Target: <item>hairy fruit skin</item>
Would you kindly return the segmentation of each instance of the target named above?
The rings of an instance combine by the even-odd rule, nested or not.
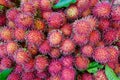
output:
[[[20,80],[20,76],[15,73],[11,73],[8,77],[7,80]]]
[[[106,76],[104,71],[102,70],[100,71],[98,71],[94,77],[95,80],[108,80]]]

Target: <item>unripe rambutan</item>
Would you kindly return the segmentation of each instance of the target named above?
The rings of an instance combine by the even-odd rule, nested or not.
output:
[[[51,49],[51,47],[48,41],[49,40],[46,40],[40,45],[39,50],[40,52],[45,55],[49,53],[50,53]]]
[[[11,60],[7,57],[3,58],[1,60],[1,66],[5,69],[13,67],[12,66],[12,60]]]
[[[26,51],[23,50],[23,49],[19,49],[15,52],[14,59],[15,60],[17,64],[23,64],[29,61],[31,58],[30,54]]]
[[[49,54],[51,56],[49,57],[56,58],[60,57],[61,54],[59,48],[52,48]]]
[[[16,17],[17,14],[19,14],[19,10],[16,8],[12,8],[8,10],[7,9],[6,15],[7,19],[11,21],[14,21]]]
[[[19,41],[23,41],[25,37],[25,30],[21,28],[16,28],[14,31],[14,36],[15,40]]]
[[[77,6],[71,5],[73,6],[68,7],[65,12],[68,19],[71,20],[79,18],[78,17],[79,12]]]
[[[48,60],[46,56],[38,55],[35,59],[35,67],[37,71],[41,72],[45,70],[49,64]]]
[[[1,13],[3,14],[0,14],[0,26],[4,26],[6,23],[6,18],[5,14]]]
[[[106,47],[97,47],[94,51],[92,56],[95,61],[102,63],[107,63],[109,60],[110,55],[109,52],[108,52]]]
[[[62,65],[60,61],[58,60],[52,60],[50,64],[49,65],[48,70],[51,75],[59,74],[60,73],[62,69]]]
[[[30,43],[37,45],[41,44],[44,38],[44,34],[43,36],[42,32],[35,30],[31,30],[31,32],[30,30],[26,36],[26,40],[29,44]]]
[[[22,71],[23,73],[23,69],[22,65],[19,65],[17,63],[13,71],[13,72],[19,75],[21,75]]]
[[[98,17],[103,18],[101,17],[105,18],[109,18],[111,10],[111,4],[110,3],[106,1],[102,1],[102,2],[97,3],[93,9],[93,14]]]
[[[74,52],[75,48],[75,45],[72,40],[68,38],[69,39],[66,39],[61,43],[60,50],[63,55],[69,55]]]
[[[33,19],[32,15],[25,13],[20,13],[16,15],[15,23],[18,28],[20,27],[21,28],[25,29],[29,28],[33,26]]]
[[[93,52],[93,47],[90,45],[86,45],[82,47],[81,52],[82,50],[82,55],[87,57],[91,57]]]
[[[76,73],[74,69],[75,68],[64,68],[61,73],[61,80],[75,80]]]
[[[93,80],[93,76],[92,75],[88,73],[84,73],[82,76],[82,80]]]
[[[34,21],[34,28],[38,30],[44,30],[45,28],[45,24],[42,20],[38,20],[38,19]]]
[[[97,72],[94,77],[95,80],[108,80],[106,76],[104,71],[102,70],[101,70]]]
[[[55,28],[59,28],[66,23],[66,19],[64,14],[57,12],[52,12],[49,17],[47,21],[49,26],[50,27]]]
[[[66,24],[62,26],[61,29],[62,33],[66,36],[70,36],[72,32],[72,28],[71,24]]]
[[[120,5],[116,5],[112,7],[112,11],[111,13],[112,17],[112,20],[116,20],[120,21]]]
[[[21,80],[21,79],[19,75],[15,73],[11,73],[8,77],[7,80]]]
[[[59,46],[60,42],[61,43],[63,36],[62,37],[62,32],[59,30],[53,30],[49,32],[48,36],[48,40],[50,44],[50,46],[55,47]]]
[[[85,57],[81,56],[76,56],[75,61],[75,65],[78,70],[83,70],[87,69],[87,68],[89,64],[89,59]]]
[[[6,45],[4,44],[0,44],[0,58],[6,57],[7,55],[6,49]]]
[[[38,47],[34,44],[28,43],[28,44],[27,48],[30,53],[30,54],[35,55],[36,55],[38,51]]]
[[[36,76],[32,73],[34,72],[23,72],[22,75],[22,80],[33,80],[35,77]]]

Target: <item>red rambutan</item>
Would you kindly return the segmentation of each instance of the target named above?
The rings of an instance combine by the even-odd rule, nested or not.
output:
[[[21,80],[21,79],[19,75],[15,73],[11,73],[8,77],[7,80]]]
[[[98,0],[90,0],[90,6],[93,7],[100,1]]]
[[[23,72],[22,75],[22,80],[33,80],[35,77],[34,73],[32,72]]]
[[[22,71],[23,73],[23,69],[22,65],[19,65],[17,63],[13,71],[13,72],[19,75],[21,75]]]
[[[5,69],[13,67],[12,66],[12,60],[7,57],[3,58],[1,60],[1,66]]]
[[[52,58],[58,58],[61,54],[59,48],[52,48],[49,54]]]
[[[38,51],[38,47],[34,44],[28,43],[28,44],[27,48],[30,53],[30,54],[35,55],[36,55]]]
[[[48,72],[46,71],[41,72],[37,71],[36,76],[39,78],[44,79],[48,77]]]
[[[50,76],[50,80],[61,80],[61,79],[60,75],[52,75],[54,76]]]
[[[34,21],[34,28],[38,30],[44,30],[45,28],[45,24],[42,20],[38,20],[38,19]]]
[[[94,77],[95,80],[108,80],[106,76],[104,71],[102,70],[101,70],[97,72]]]
[[[82,80],[93,80],[93,76],[92,75],[88,73],[84,73],[82,76]]]
[[[91,14],[91,9],[89,7],[88,9],[84,10],[81,15],[83,17],[85,17]]]
[[[0,58],[6,57],[7,55],[6,49],[6,45],[4,44],[0,44]]]
[[[48,20],[52,12],[48,11],[44,11],[43,13],[42,11],[42,15],[43,19]]]

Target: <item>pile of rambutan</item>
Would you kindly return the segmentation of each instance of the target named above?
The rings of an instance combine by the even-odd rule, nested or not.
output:
[[[114,70],[116,70],[116,74],[120,74],[120,70],[118,70],[118,64],[120,66],[120,57],[119,59],[120,53],[120,4],[119,0],[72,0],[76,2],[69,5],[69,6],[57,9],[53,8],[54,5],[58,3],[64,1],[68,0],[20,0],[20,2],[16,0],[0,0],[0,4],[6,8],[4,10],[0,10],[0,72],[6,69],[13,68],[12,73],[8,76],[7,80],[108,80],[105,73],[105,69],[98,70],[95,75],[85,71],[88,67],[90,63],[94,61],[103,65],[108,65]]]

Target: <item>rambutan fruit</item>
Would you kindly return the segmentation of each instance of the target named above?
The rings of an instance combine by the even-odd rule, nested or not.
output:
[[[61,43],[60,50],[63,55],[69,55],[74,52],[75,48],[75,46],[74,42],[70,39],[68,39],[70,38],[66,39]]]
[[[110,26],[116,29],[120,29],[120,21],[112,21],[112,26]]]
[[[106,45],[107,44],[111,44],[115,41],[117,40],[118,36],[117,35],[117,31],[113,29],[110,29],[106,31],[103,33],[103,39]]]
[[[34,21],[34,28],[38,30],[44,30],[45,28],[45,23],[41,20],[38,19]]]
[[[98,0],[90,0],[90,6],[93,7],[100,1]]]
[[[105,63],[110,67],[110,68],[115,69],[116,65],[117,64],[119,64],[115,61],[116,62],[112,61],[110,62]]]
[[[23,49],[19,49],[15,52],[14,59],[15,60],[17,64],[23,64],[27,62],[31,59],[31,54],[30,56],[29,52],[23,50]]]
[[[21,3],[19,4],[23,4],[29,2],[29,0],[21,0]]]
[[[21,75],[22,71],[23,73],[23,69],[22,65],[19,65],[17,63],[13,71],[13,72],[19,75]]]
[[[6,15],[7,19],[11,21],[14,21],[16,17],[17,14],[19,14],[19,10],[16,8],[12,8],[8,10],[7,9]]]
[[[95,80],[108,80],[106,76],[104,71],[102,70],[101,70],[97,72],[94,77]]]
[[[50,64],[49,65],[48,70],[51,75],[59,74],[60,73],[62,69],[62,65],[60,61],[58,60],[52,60]]]
[[[74,41],[76,45],[82,46],[86,44],[87,44],[87,43],[89,39],[90,38],[86,35],[80,35],[74,34],[71,36],[73,41]]]
[[[20,8],[22,12],[27,13],[34,14],[35,13],[35,9],[32,2],[27,2],[22,4],[21,4]]]
[[[52,48],[49,54],[51,56],[49,57],[56,58],[60,57],[61,54],[59,48]]]
[[[70,36],[72,32],[72,28],[71,24],[66,24],[62,26],[61,29],[62,33],[66,36]]]
[[[32,58],[30,61],[24,64],[23,65],[23,70],[26,72],[33,72],[34,70],[34,60]]]
[[[85,34],[89,34],[91,30],[90,26],[91,26],[88,21],[86,21],[82,19],[83,20],[76,20],[73,24],[73,32],[76,34],[80,34],[78,35]]]
[[[34,73],[32,72],[23,72],[22,75],[22,80],[33,80],[35,77]]]
[[[17,74],[13,72],[8,76],[7,80],[21,80],[20,76]]]
[[[88,9],[84,10],[81,15],[83,17],[85,17],[91,14],[91,9],[89,7]]]
[[[4,44],[0,44],[0,58],[6,57],[7,56],[6,45]]]
[[[7,57],[3,58],[1,60],[1,66],[5,69],[13,67],[12,66],[12,60]]]
[[[102,18],[102,17],[105,18],[109,18],[111,10],[111,4],[107,1],[104,1],[97,3],[93,9],[93,12],[94,16]]]
[[[13,31],[13,30],[6,27],[4,27],[3,29],[2,27],[0,34],[0,38],[5,41],[9,41],[13,39],[13,33],[12,35]]]
[[[28,32],[26,36],[26,40],[28,43],[32,43],[36,45],[37,45],[41,44],[44,38],[44,34],[43,36],[42,32],[36,30],[32,30]]]
[[[80,80],[93,80],[93,76],[92,75],[88,73],[84,73],[83,75],[82,73],[82,79]]]
[[[9,56],[13,56],[15,51],[18,49],[18,44],[15,42],[11,41],[7,43],[6,47],[7,53]]]
[[[28,43],[28,44],[27,48],[30,53],[30,54],[35,55],[36,55],[38,51],[38,47],[34,44]]]
[[[46,22],[49,18],[52,12],[50,11],[46,11],[42,12],[42,18],[46,20]]]
[[[65,12],[68,19],[71,20],[79,18],[78,17],[79,12],[77,6],[71,5],[73,6],[68,7]]]
[[[0,26],[4,26],[6,23],[6,18],[5,14],[1,13],[3,14],[0,14]]]
[[[39,78],[44,79],[48,77],[48,72],[46,71],[41,72],[37,71],[36,76]]]
[[[61,80],[75,80],[76,72],[74,69],[75,68],[73,68],[69,67],[71,68],[66,68],[62,69],[61,76]]]
[[[81,56],[76,56],[75,59],[75,65],[78,70],[83,70],[87,69],[88,66],[90,61],[89,60],[89,59],[80,55]]]
[[[9,7],[9,4],[7,4],[11,1],[9,0],[0,0],[0,5],[2,5],[8,7]]]
[[[43,53],[41,54],[46,54],[50,53],[51,49],[51,47],[48,41],[49,40],[45,40],[40,46],[39,48],[39,52]]]
[[[98,30],[94,30],[90,33],[89,38],[89,43],[92,45],[94,45],[98,43],[101,39],[101,35],[99,31]]]
[[[42,55],[38,55],[35,59],[35,67],[37,71],[42,72],[43,71],[48,67],[49,63],[47,57]]]
[[[35,9],[39,9],[40,5],[40,0],[31,0],[32,3]]]
[[[27,13],[20,13],[16,15],[15,22],[16,26],[19,28],[27,29],[33,26],[33,19],[32,15],[31,15]]]
[[[49,17],[47,21],[49,26],[50,27],[55,28],[59,28],[66,23],[66,19],[64,14],[57,12],[52,12]]]
[[[90,45],[86,45],[82,47],[81,50],[82,51],[82,55],[87,57],[91,57],[94,50],[93,51],[93,46]]]
[[[112,20],[120,21],[120,5],[116,5],[112,7],[112,13],[111,11]]]
[[[9,19],[6,23],[9,28],[14,28],[12,29],[16,28],[16,26],[14,22],[15,21],[10,21]]]
[[[106,47],[97,47],[94,51],[92,56],[95,61],[102,63],[107,63],[109,60],[110,55],[109,52],[108,52]]]
[[[59,30],[53,30],[49,32],[48,36],[48,40],[50,44],[50,46],[54,47],[58,47],[62,40],[63,36],[62,37],[62,32]]]
[[[66,67],[72,67],[74,62],[74,58],[71,56],[64,56],[66,57],[62,57],[61,60],[63,66]]]
[[[25,30],[21,28],[15,28],[14,32],[14,36],[15,40],[19,41],[23,41],[25,38]]]
[[[98,47],[104,47],[105,45],[106,44],[102,41],[98,41],[100,42],[97,42],[95,46]]]
[[[61,80],[61,79],[60,75],[52,75],[54,76],[50,76],[50,80]]]

